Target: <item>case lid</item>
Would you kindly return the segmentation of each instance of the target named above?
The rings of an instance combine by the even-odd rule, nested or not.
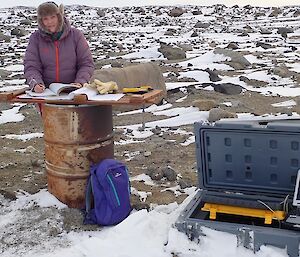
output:
[[[253,194],[262,194],[272,196],[280,196],[293,195],[298,170],[300,167],[300,120],[276,120],[240,121],[228,122],[230,121],[217,122],[214,126],[195,123],[196,149],[197,165],[199,184],[200,188],[209,190],[229,192]]]

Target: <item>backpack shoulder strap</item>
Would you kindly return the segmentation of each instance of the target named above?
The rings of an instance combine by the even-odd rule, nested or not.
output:
[[[85,199],[86,213],[89,213],[91,209],[92,203],[93,188],[92,187],[92,176],[90,176],[88,180],[85,194]]]
[[[85,195],[85,199],[86,213],[89,213],[91,209],[92,203],[92,196],[94,195],[93,182],[94,171],[98,168],[97,167],[96,165],[92,165],[90,169],[90,175],[87,183]]]

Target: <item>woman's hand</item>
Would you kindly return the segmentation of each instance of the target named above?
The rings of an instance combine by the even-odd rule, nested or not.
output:
[[[45,91],[45,85],[41,84],[36,84],[33,89],[34,92],[39,93],[43,93],[41,92]]]

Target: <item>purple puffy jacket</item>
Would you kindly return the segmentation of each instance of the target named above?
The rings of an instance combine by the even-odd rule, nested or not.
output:
[[[94,65],[91,53],[87,42],[82,32],[71,26],[66,18],[64,21],[64,30],[62,35],[58,41],[52,41],[51,37],[40,29],[36,31],[30,36],[29,43],[25,52],[24,65],[24,74],[27,81],[31,88],[36,84],[41,83],[47,86],[52,82],[71,83],[75,82],[82,84],[89,81],[94,71]]]

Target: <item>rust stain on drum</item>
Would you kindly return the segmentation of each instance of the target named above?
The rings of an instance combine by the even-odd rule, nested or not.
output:
[[[113,158],[114,154],[113,143],[112,106],[91,106],[83,105],[79,106],[69,105],[56,105],[46,104],[43,113],[44,129],[45,151],[45,157],[48,185],[48,190],[62,202],[73,208],[83,208],[85,199],[85,189],[91,163],[95,163],[106,158]]]

